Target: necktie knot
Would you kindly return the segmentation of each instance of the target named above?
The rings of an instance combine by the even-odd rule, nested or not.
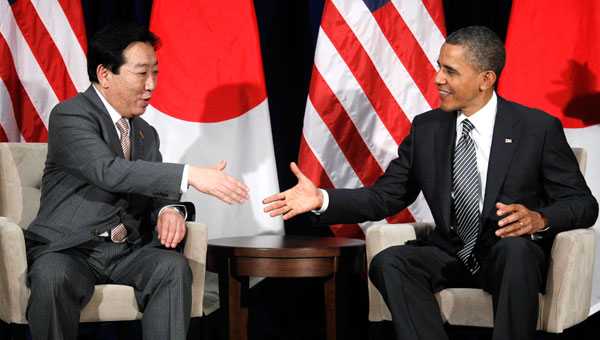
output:
[[[119,130],[121,135],[120,140],[121,145],[124,155],[125,159],[130,160],[131,150],[131,144],[128,131],[129,129],[128,123],[125,117],[120,118],[116,123],[117,127]]]
[[[128,135],[128,125],[127,121],[125,117],[123,117],[117,121],[116,124],[121,134],[121,138],[123,138],[123,136]]]
[[[467,119],[465,119],[462,123],[462,136],[468,135],[474,128],[474,125]]]

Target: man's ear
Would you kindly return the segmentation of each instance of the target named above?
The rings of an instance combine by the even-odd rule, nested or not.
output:
[[[100,64],[101,65],[98,65],[96,70],[98,81],[102,88],[108,88],[109,86],[109,78],[111,73],[109,69],[107,69],[104,65]]]
[[[480,90],[483,91],[490,89],[488,88],[493,88],[496,82],[497,78],[497,77],[494,71],[488,70],[489,71],[485,71],[482,73],[482,77],[480,83]]]

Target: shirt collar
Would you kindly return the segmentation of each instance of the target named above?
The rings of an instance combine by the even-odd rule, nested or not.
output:
[[[482,135],[491,135],[493,131],[494,124],[497,111],[497,96],[494,90],[491,98],[486,105],[469,117],[466,116],[459,111],[457,118],[457,128],[467,117],[474,126],[474,131],[475,131]]]
[[[96,92],[104,105],[114,125],[116,122],[122,118],[123,118],[105,98],[102,94],[96,87],[95,84],[93,87]],[[130,131],[130,124],[129,119],[126,119],[128,125]]]

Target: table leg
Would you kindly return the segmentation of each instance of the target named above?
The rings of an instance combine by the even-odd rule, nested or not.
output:
[[[346,339],[346,327],[345,323],[346,319],[346,280],[348,280],[348,276],[346,270],[339,265],[340,258],[335,258],[335,262],[334,266],[336,269],[332,275],[325,280],[324,285],[325,310],[326,328],[326,340],[339,340]]]
[[[346,333],[347,327],[346,323],[347,317],[347,301],[349,298],[347,292],[347,284],[349,277],[347,273],[341,272],[337,272],[336,289],[336,319],[337,339],[346,339]]]
[[[336,286],[336,273],[333,273],[324,283],[325,314],[326,326],[326,340],[336,340]]]
[[[240,277],[233,274],[231,263],[228,263],[228,269],[226,273],[224,272],[219,273],[219,287],[220,307],[224,316],[228,333],[229,340],[247,340],[248,303],[249,277]]]

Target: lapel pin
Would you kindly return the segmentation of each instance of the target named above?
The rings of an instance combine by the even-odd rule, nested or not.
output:
[[[140,136],[139,141],[140,145],[143,145],[144,137],[144,135],[142,131],[139,131],[139,138]]]
[[[512,143],[512,139],[510,138],[505,138],[504,142],[508,144]]]

